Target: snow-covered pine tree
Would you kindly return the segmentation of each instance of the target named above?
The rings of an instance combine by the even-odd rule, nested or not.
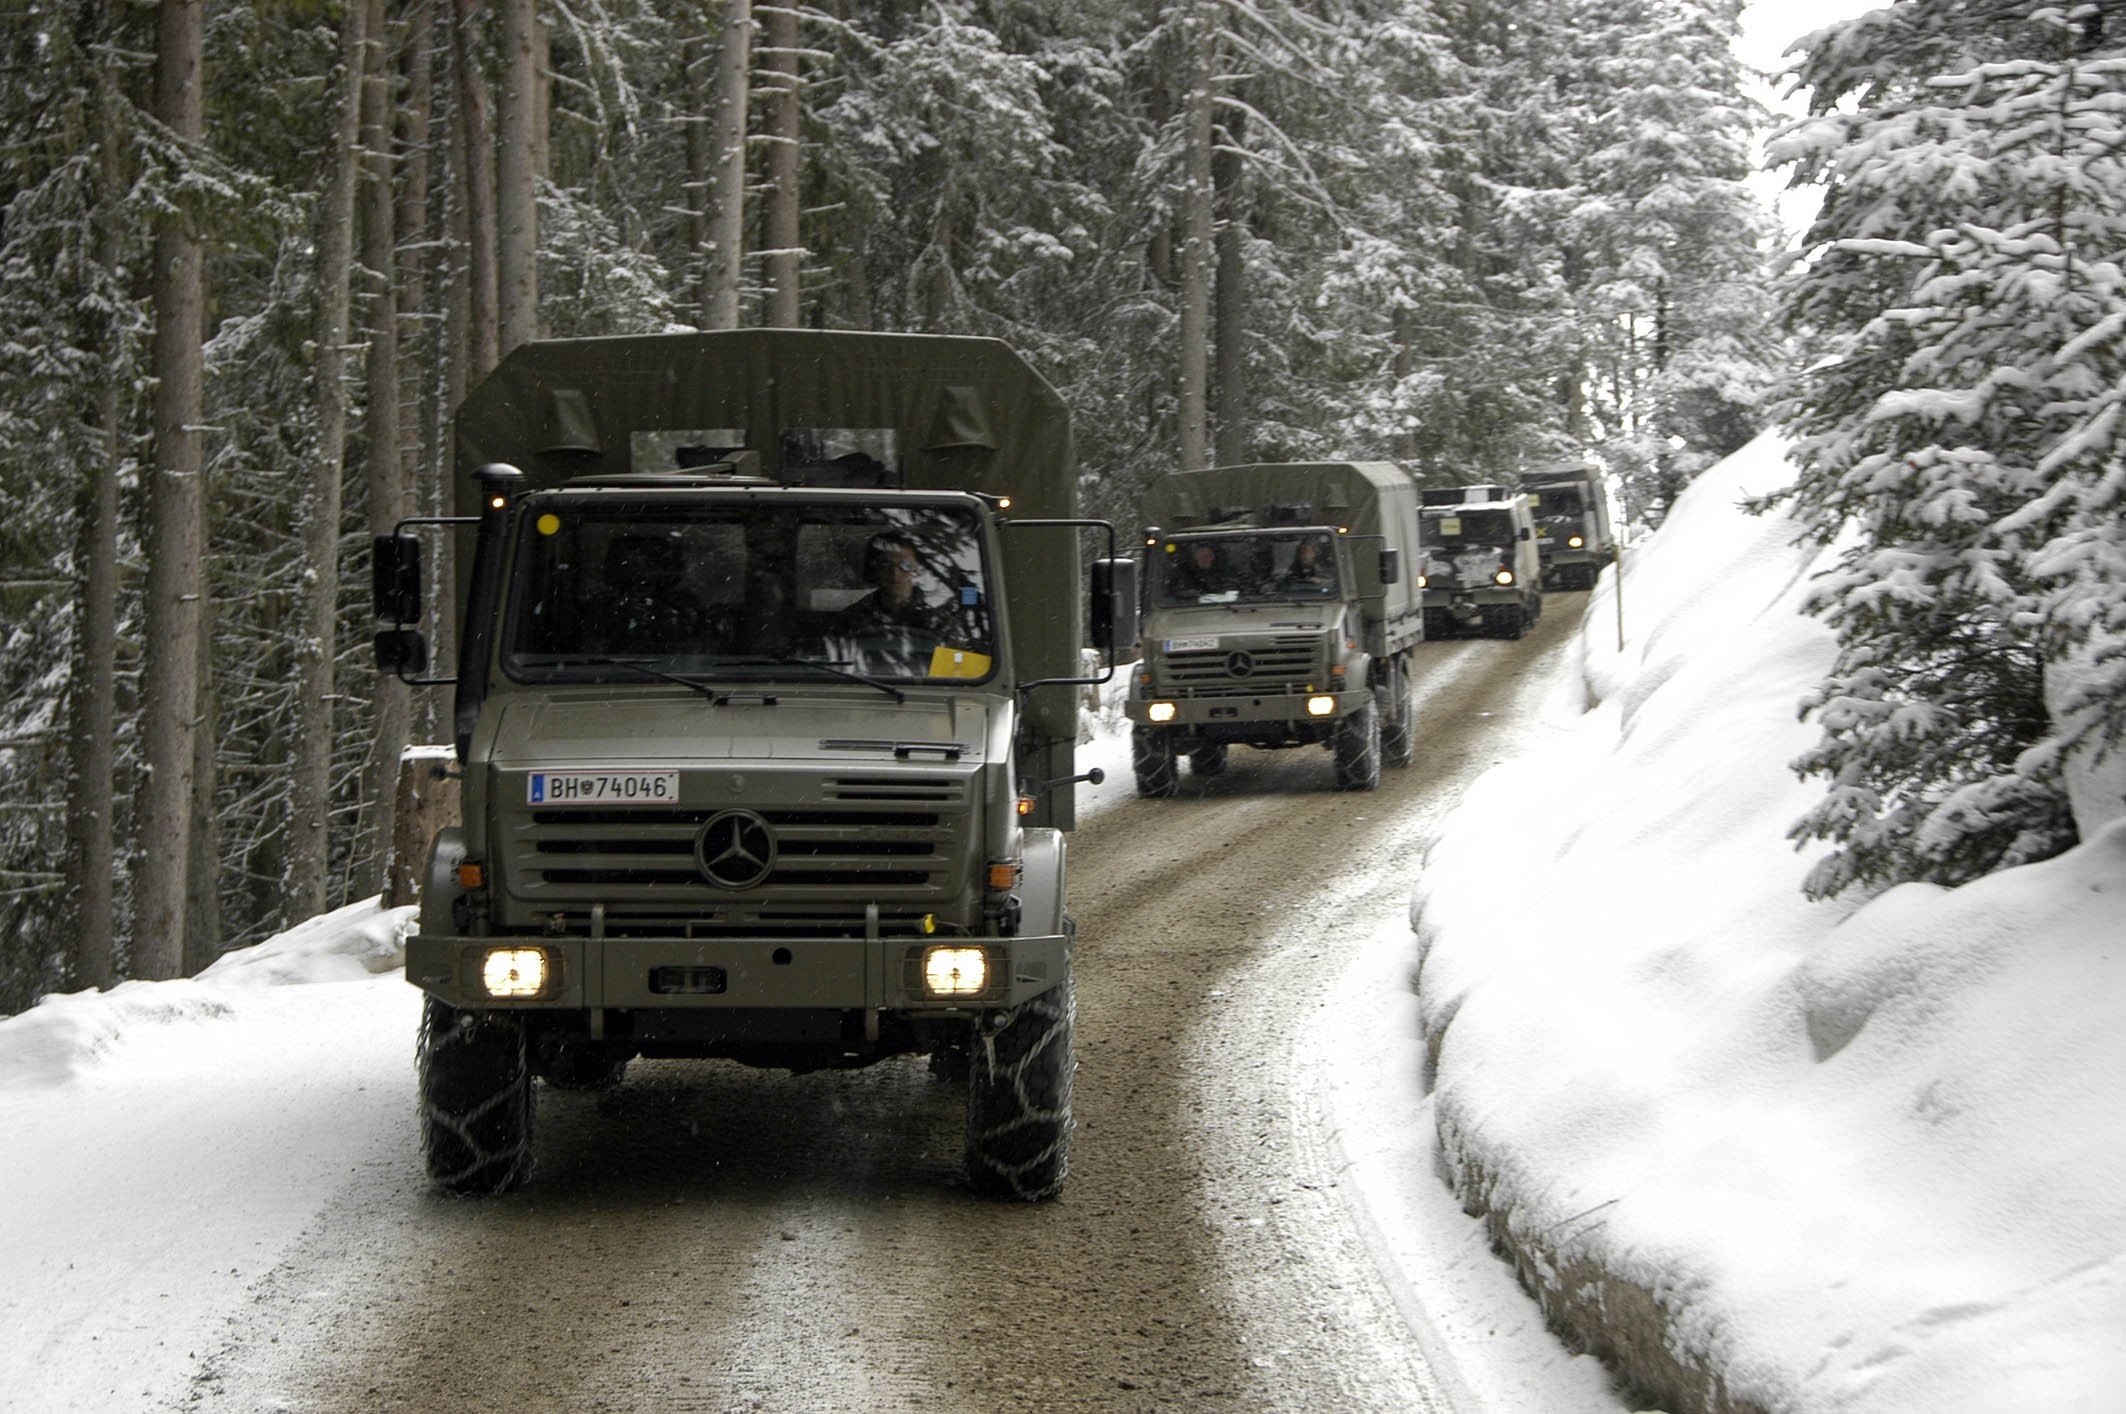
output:
[[[1778,138],[1771,157],[1826,194],[1783,295],[1788,319],[1819,356],[1793,387],[1785,415],[1800,472],[1790,505],[1816,537],[1845,546],[1812,597],[1814,610],[1838,631],[1834,674],[1804,704],[1824,734],[1796,768],[1829,781],[1829,795],[1795,826],[1794,836],[1837,844],[1806,881],[1812,896],[1915,879],[1951,884],[2064,849],[2076,835],[2057,771],[2070,734],[2046,709],[2044,669],[2094,626],[2122,626],[2121,389],[2126,370],[2126,5],[2003,0],[1903,0],[1819,35],[1797,67],[1813,112]],[[2081,726],[2117,730],[2124,707],[2115,691]]]
[[[1586,363],[1582,394],[1601,457],[1622,480],[1634,517],[1655,522],[1696,473],[1754,437],[1782,351],[1771,327],[1766,256],[1771,219],[1745,181],[1763,110],[1743,93],[1743,70],[1734,48],[1740,0],[1577,0],[1567,26],[1578,59],[1567,90],[1574,157],[1563,231]]]

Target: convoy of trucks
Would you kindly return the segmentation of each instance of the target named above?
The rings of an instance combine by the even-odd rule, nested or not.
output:
[[[1338,789],[1377,788],[1382,764],[1406,765],[1413,752],[1412,651],[1422,638],[1420,592],[1406,568],[1418,555],[1418,486],[1406,471],[1386,461],[1238,465],[1169,473],[1147,494],[1142,655],[1124,706],[1132,728],[1132,764],[1139,795],[1174,795],[1182,757],[1197,774],[1216,774],[1235,744],[1264,749],[1325,745],[1331,750]]]
[[[1069,1171],[1075,1006],[1063,834],[1074,825],[1075,748],[1079,692],[1112,676],[1120,649],[1140,648],[1125,698],[1136,792],[1156,798],[1225,768],[1231,748],[1328,747],[1338,789],[1367,790],[1414,755],[1413,656],[1422,639],[1473,631],[1518,638],[1540,613],[1542,586],[1589,587],[1616,552],[1596,470],[1577,463],[1528,472],[1520,484],[1428,488],[1389,461],[1252,464],[1173,472],[1151,487],[1142,559],[1117,555],[1112,525],[1079,517],[1068,414],[1053,390],[1004,344],[977,338],[779,329],[532,342],[469,392],[453,421],[456,502],[465,514],[407,520],[374,543],[378,666],[416,684],[449,685],[464,816],[432,841],[405,976],[426,994],[417,1050],[423,1153],[432,1180],[453,1193],[500,1193],[530,1175],[537,1086],[608,1086],[638,1057],[717,1057],[796,1070],[857,1066],[912,1053],[967,1081],[966,1173],[973,1188],[1031,1201],[1055,1196]],[[452,536],[456,676],[429,678],[422,563],[439,530]]]
[[[457,535],[455,749],[463,774],[463,821],[434,840],[405,975],[426,994],[417,1054],[426,1166],[443,1189],[482,1194],[516,1187],[529,1173],[536,1087],[609,1085],[635,1057],[720,1057],[796,1070],[859,1066],[906,1053],[967,1076],[966,1177],[975,1188],[1029,1200],[1057,1194],[1069,1167],[1075,1008],[1063,833],[1073,825],[1074,766],[1083,643],[1133,638],[1136,562],[1116,556],[1112,526],[1078,518],[1069,418],[1056,393],[1011,350],[990,339],[780,330],[534,342],[518,349],[465,398],[454,425],[458,504],[474,515],[405,523],[375,545],[380,667],[423,682],[421,547],[441,524]]]

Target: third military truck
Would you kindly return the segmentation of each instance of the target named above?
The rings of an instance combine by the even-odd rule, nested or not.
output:
[[[536,1091],[613,1084],[634,1058],[722,1058],[794,1070],[860,1066],[911,1053],[967,1080],[966,1177],[975,1188],[1022,1199],[1051,1198],[1063,1185],[1072,1130],[1073,926],[1065,907],[1064,832],[1072,823],[1073,764],[1082,645],[1135,613],[1134,561],[1117,558],[1111,526],[1077,519],[1069,417],[1055,392],[1009,348],[987,339],[778,329],[526,343],[469,394],[455,417],[458,516],[406,523],[376,545],[380,667],[413,679],[425,672],[420,548],[447,526],[457,543],[455,748],[463,773],[464,822],[435,839],[404,972],[427,995],[418,1049],[424,1147],[431,1178],[456,1193],[501,1192],[530,1173]]]
[[[1173,473],[1158,480],[1147,494],[1142,658],[1126,697],[1137,791],[1150,798],[1175,794],[1183,758],[1198,775],[1223,771],[1233,746],[1269,749],[1322,745],[1330,749],[1338,789],[1375,789],[1383,762],[1402,766],[1411,760],[1414,729],[1410,669],[1412,649],[1422,640],[1422,603],[1409,566],[1418,548],[1418,488],[1406,471],[1388,461],[1236,465]]]

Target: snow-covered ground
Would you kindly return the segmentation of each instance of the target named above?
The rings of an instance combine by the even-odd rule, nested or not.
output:
[[[1828,633],[1796,610],[1812,560],[1783,520],[1743,515],[1736,502],[1785,483],[1779,444],[1766,437],[1711,471],[1682,498],[1666,528],[1630,559],[1621,650],[1611,580],[1589,604],[1578,671],[1555,712],[1569,724],[1477,783],[1427,859],[1413,906],[1423,952],[1421,1005],[1432,1029],[1444,1028],[1434,1098],[1444,1130],[1488,1175],[1488,1203],[1561,1263],[1581,1259],[1661,1296],[1680,1345],[1725,1374],[1730,1395],[1768,1409],[1897,1411],[2126,1410],[2126,891],[2126,801],[2093,770],[2078,783],[2085,843],[2067,855],[1951,890],[1905,885],[1863,905],[1805,902],[1797,888],[1812,858],[1782,838],[1822,785],[1798,782],[1785,766],[1816,736],[1794,705],[1832,659]]]
[[[1399,919],[1360,965],[1324,1050],[1366,1075],[1328,1081],[1330,1104],[1354,1107],[1349,1158],[1386,1268],[1408,1277],[1409,1311],[1449,1339],[1518,1318],[1503,1270],[1423,1170],[1434,1111],[1524,1229],[1664,1295],[1681,1339],[1725,1369],[1732,1394],[1800,1411],[2115,1410],[2126,1408],[2126,966],[2126,828],[2114,787],[2084,786],[2090,841],[2069,855],[1952,891],[1908,886],[1863,907],[1804,902],[1797,887],[1808,862],[1783,837],[1814,791],[1785,769],[1814,729],[1795,721],[1794,702],[1830,657],[1828,637],[1794,610],[1810,561],[1782,522],[1744,517],[1734,503],[1786,474],[1768,438],[1708,473],[1628,567],[1622,650],[1611,587],[1599,591],[1530,753],[1480,780],[1418,873],[1424,994],[1397,985],[1415,957]],[[10,1214],[0,1269],[0,1409],[118,1411],[180,1398],[186,1373],[332,1195],[369,1170],[416,1171],[409,1097],[418,994],[397,975],[399,915],[361,904],[224,959],[200,978],[56,998],[0,1025],[0,1209]],[[1555,1381],[1512,1388],[1496,1371],[1464,1371],[1474,1401],[1489,1410],[1585,1408],[1585,1362],[1560,1362]],[[1083,796],[1087,816],[1128,792],[1127,753],[1108,714],[1085,754],[1112,778]],[[1444,1038],[1429,1098],[1413,1033],[1419,1006]]]

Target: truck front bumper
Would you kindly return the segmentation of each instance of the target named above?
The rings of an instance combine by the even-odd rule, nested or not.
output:
[[[1423,607],[1428,611],[1443,611],[1458,620],[1473,619],[1488,605],[1521,605],[1528,600],[1528,589],[1521,585],[1475,587],[1464,589],[1428,589],[1424,592]]]
[[[1070,941],[1066,935],[856,938],[687,938],[512,935],[481,937],[417,934],[406,942],[406,979],[449,1006],[478,1010],[719,1009],[862,1010],[920,1015],[988,1011],[1019,1005],[1062,981],[1068,974]]]
[[[1311,721],[1329,722],[1356,712],[1374,701],[1370,687],[1332,692],[1312,693],[1296,691],[1240,696],[1162,697],[1131,698],[1124,702],[1125,716],[1134,724],[1165,727],[1233,726]],[[1329,711],[1310,711],[1309,702],[1326,701]],[[1171,713],[1155,714],[1154,706],[1171,707]]]

